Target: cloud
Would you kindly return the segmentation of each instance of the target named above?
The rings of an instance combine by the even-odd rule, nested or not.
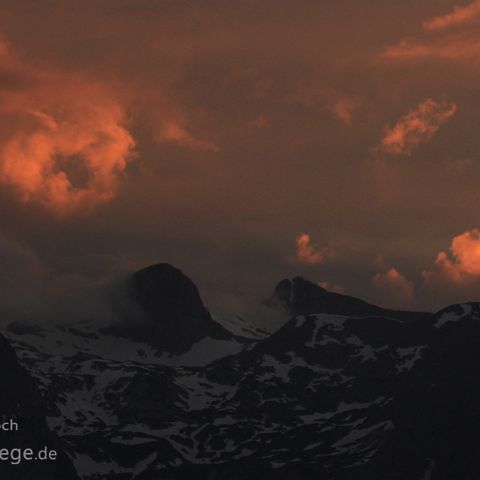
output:
[[[361,99],[357,97],[349,96],[345,96],[337,99],[334,103],[331,108],[333,114],[335,118],[336,118],[345,124],[349,126],[352,122],[355,111],[361,106]]]
[[[0,51],[0,92],[2,96],[2,104],[0,108],[0,182],[14,191],[22,202],[39,204],[59,214],[84,211],[114,198],[135,144],[133,137],[126,128],[126,112],[120,101],[114,97],[110,87],[83,76],[55,70],[48,70],[30,66],[21,61],[5,44]],[[7,81],[16,78],[14,86]]]
[[[23,316],[38,310],[44,301],[44,296],[46,285],[49,285],[47,272],[44,266],[33,251],[26,246],[16,242],[0,234],[0,260],[2,267],[0,275],[0,309],[3,319],[7,319],[13,313]]]
[[[468,62],[469,66],[478,64],[478,57],[480,53],[480,34],[477,23],[480,19],[480,2],[476,1],[468,5],[454,8],[451,13],[434,17],[423,22],[423,32],[416,36],[402,39],[395,45],[389,46],[383,53],[384,58],[396,60],[423,59],[439,59]]]
[[[427,31],[436,31],[443,30],[448,28],[465,24],[480,18],[480,2],[476,1],[466,6],[455,6],[452,12],[448,14],[437,16],[423,22],[423,28]]]
[[[345,289],[343,286],[332,283],[328,281],[322,281],[318,283],[319,286],[331,292],[339,293],[341,294],[345,293]]]
[[[89,319],[104,323],[117,319],[118,311],[136,314],[135,308],[124,293],[125,280],[131,272],[131,266],[117,258],[114,267],[95,278],[86,275],[60,272],[44,262],[30,246],[13,238],[7,237],[0,233],[0,262],[2,266],[0,273],[0,322],[9,323],[17,320],[37,323],[75,321]]]
[[[414,296],[414,284],[396,269],[392,267],[387,272],[375,274],[372,280],[373,285],[381,292],[387,303],[397,306],[402,306],[411,302]]]
[[[422,143],[429,141],[438,130],[443,123],[453,116],[457,109],[455,103],[445,102],[438,102],[432,99],[427,99],[419,104],[412,110],[397,121],[393,128],[386,128],[385,134],[378,148],[378,152],[383,155],[410,155],[416,146]]]
[[[472,229],[454,237],[449,248],[450,254],[442,250],[436,257],[434,268],[432,270],[423,272],[423,276],[426,281],[431,283],[437,277],[454,283],[467,284],[480,280],[480,229]]]
[[[480,293],[480,229],[471,229],[453,238],[448,251],[440,251],[436,257],[434,264],[428,269],[423,271],[422,298],[429,300],[431,305],[437,307],[440,299],[442,304],[455,303],[478,300]]]
[[[324,263],[327,259],[333,256],[333,253],[330,247],[323,247],[316,245],[312,245],[310,235],[303,233],[298,235],[296,239],[296,259],[301,263],[313,265],[318,264]]]
[[[472,65],[477,64],[478,56],[480,52],[480,39],[476,33],[472,35],[460,35],[441,37],[437,37],[433,39],[403,39],[397,45],[389,47],[384,54],[385,58],[401,60],[437,58],[448,60],[466,60]]]
[[[171,121],[164,124],[160,129],[156,136],[156,140],[160,143],[164,142],[177,144],[188,148],[194,150],[217,152],[220,150],[218,146],[213,143],[207,141],[196,137],[184,126],[176,122]]]

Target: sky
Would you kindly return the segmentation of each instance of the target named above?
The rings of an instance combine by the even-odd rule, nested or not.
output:
[[[461,301],[480,300],[479,144],[480,2],[389,0],[258,1],[54,0],[4,0],[0,2],[0,272],[1,301],[12,305],[45,302],[51,285],[64,294],[70,284],[82,289],[155,262],[168,262],[182,269],[198,286],[207,305],[213,310],[232,311],[267,297],[281,278],[302,276],[322,286],[388,307],[433,310]]]

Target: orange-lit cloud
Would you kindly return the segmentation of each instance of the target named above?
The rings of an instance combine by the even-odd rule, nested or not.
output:
[[[405,38],[396,44],[387,48],[384,53],[385,58],[400,60],[433,58],[457,61],[468,61],[468,65],[477,65],[480,52],[480,32],[477,25],[480,20],[480,2],[476,1],[468,5],[454,8],[451,13],[431,18],[423,22],[423,32],[415,37]]]
[[[88,209],[100,203],[107,202],[115,196],[120,178],[124,172],[135,142],[125,126],[125,111],[120,102],[115,99],[108,87],[85,77],[58,71],[48,71],[28,66],[17,58],[4,44],[0,52],[2,68],[0,75],[0,91],[3,100],[0,109],[0,182],[13,189],[24,203],[34,202],[61,214]],[[6,81],[9,77],[17,79],[14,89]]]
[[[392,267],[384,273],[378,273],[373,277],[372,281],[375,287],[384,295],[386,300],[392,304],[401,305],[412,301],[414,296],[414,284],[396,269]]]
[[[346,125],[351,125],[355,111],[361,106],[361,99],[357,97],[346,96],[340,98],[336,100],[332,107],[332,112],[335,117]]]
[[[184,126],[179,123],[171,121],[164,124],[157,134],[156,139],[159,143],[165,142],[177,144],[194,150],[217,152],[219,151],[219,147],[213,143],[207,141],[196,137]]]
[[[453,116],[457,108],[454,103],[446,102],[438,102],[432,99],[428,99],[423,102],[419,103],[416,107],[397,121],[393,128],[387,128],[384,136],[378,149],[380,154],[387,155],[410,155],[416,146],[431,139],[443,123]]]
[[[413,40],[406,39],[402,40],[396,45],[389,47],[385,52],[384,57],[399,60],[436,58],[450,60],[467,60],[473,64],[477,64],[480,51],[480,39],[476,33],[472,35],[451,36],[420,40],[415,39]]]
[[[424,29],[428,31],[437,31],[468,23],[480,18],[480,2],[476,1],[466,6],[454,6],[453,12],[443,15],[434,17],[423,22]]]
[[[328,281],[322,281],[318,283],[319,286],[329,291],[342,294],[345,293],[345,288],[340,285],[335,284]]]
[[[450,256],[446,251],[441,251],[437,256],[433,270],[423,272],[423,276],[426,282],[434,282],[437,276],[451,282],[465,284],[480,280],[480,229],[473,229],[453,238],[450,247]]]
[[[327,247],[322,247],[318,245],[311,244],[311,240],[310,235],[303,233],[298,235],[296,239],[296,259],[301,263],[313,265],[322,263],[333,255],[331,248]]]

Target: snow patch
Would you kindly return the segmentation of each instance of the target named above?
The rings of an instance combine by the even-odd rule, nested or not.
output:
[[[456,313],[453,311],[446,312],[442,314],[442,315],[434,325],[435,328],[440,328],[447,323],[451,322],[455,322],[459,320],[464,316],[472,314],[472,306],[468,304],[462,304],[458,305],[463,309],[461,314]]]
[[[428,345],[424,345],[422,346],[415,346],[403,348],[398,348],[396,351],[400,361],[399,362],[396,367],[398,372],[409,371],[414,366],[416,362],[422,358],[422,352]]]
[[[364,429],[355,429],[351,431],[344,437],[335,443],[333,447],[343,451],[348,450],[354,445],[365,438],[371,433],[378,430],[382,430],[386,431],[391,430],[395,427],[392,421],[388,420]]]
[[[306,320],[305,316],[301,315],[296,318],[296,322],[295,327],[297,328],[302,327]]]

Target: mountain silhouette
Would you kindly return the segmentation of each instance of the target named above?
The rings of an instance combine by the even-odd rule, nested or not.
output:
[[[278,330],[245,340],[229,330],[208,313],[193,282],[175,267],[159,263],[130,275],[121,292],[130,308],[125,308],[117,322],[103,328],[88,322],[28,326],[15,324],[4,330],[5,340],[0,337],[1,381],[0,399],[7,413],[14,412],[31,424],[27,437],[59,445],[59,450],[68,453],[81,480],[223,479],[312,480],[466,480],[480,479],[480,303],[455,304],[436,313],[396,311],[378,307],[350,296],[330,292],[305,279],[282,280],[266,302],[273,313],[279,312]],[[17,477],[51,480],[76,478],[65,455],[55,471],[39,469],[39,476],[29,477],[30,471]]]

